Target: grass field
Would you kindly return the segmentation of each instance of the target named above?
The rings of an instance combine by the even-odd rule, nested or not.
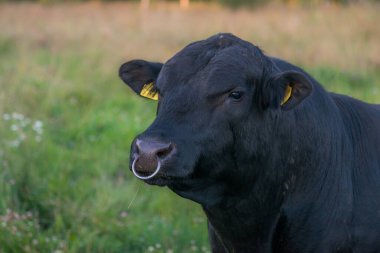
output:
[[[194,5],[188,10],[180,10],[174,5],[155,4],[150,10],[140,10],[138,5],[121,3],[103,4],[97,2],[81,4],[44,5],[26,4],[0,4],[0,253],[27,252],[202,252],[209,252],[205,218],[199,206],[176,196],[166,188],[149,187],[133,178],[128,169],[129,145],[134,136],[149,125],[155,115],[155,103],[140,99],[118,80],[117,69],[122,62],[134,58],[164,61],[187,44],[195,40],[205,38],[217,32],[231,32],[258,45],[269,54],[278,56],[302,66],[324,84],[327,89],[356,97],[369,102],[380,103],[380,5],[323,6],[316,8],[306,8],[271,6],[253,10],[227,10],[218,6]]]

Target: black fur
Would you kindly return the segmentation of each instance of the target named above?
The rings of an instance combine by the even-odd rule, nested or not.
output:
[[[219,34],[204,40],[190,44],[163,65],[142,61],[138,62],[142,67],[136,71],[134,60],[121,68],[121,76],[139,94],[140,80],[154,81],[160,96],[158,114],[151,126],[137,138],[163,140],[173,143],[176,148],[176,154],[162,165],[162,172],[146,183],[167,186],[179,195],[201,204],[208,218],[212,252],[380,252],[380,106],[367,104],[349,97],[326,92],[318,82],[301,69],[282,60],[264,55],[259,48],[230,34]],[[292,96],[285,104],[281,105],[287,84],[293,88]],[[236,99],[230,95],[232,91],[243,93],[242,98]],[[131,152],[132,158],[137,149],[133,142]],[[125,70],[132,66],[137,76]]]

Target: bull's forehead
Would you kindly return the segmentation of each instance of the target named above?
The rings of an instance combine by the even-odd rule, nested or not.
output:
[[[261,52],[257,47],[232,35],[228,35],[220,34],[212,37],[206,40],[193,43],[186,47],[178,53],[165,64],[161,72],[157,85],[160,90],[169,90],[174,89],[179,86],[190,86],[199,90],[211,92],[212,89],[221,89],[226,85],[233,85],[243,81],[246,76],[248,69],[252,69],[252,65],[260,60]]]

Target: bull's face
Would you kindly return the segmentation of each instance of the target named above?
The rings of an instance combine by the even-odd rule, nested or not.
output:
[[[226,195],[239,190],[242,181],[255,175],[255,170],[245,171],[248,164],[254,165],[253,159],[260,160],[259,151],[265,149],[265,139],[270,135],[271,127],[266,121],[265,113],[269,110],[290,110],[302,101],[310,92],[310,86],[303,74],[292,72],[280,73],[267,57],[256,47],[229,34],[222,34],[189,45],[164,64],[135,60],[123,64],[120,69],[120,78],[138,94],[147,98],[158,100],[157,117],[148,129],[136,137],[131,146],[130,167],[135,175],[149,184],[166,185],[180,195],[208,205],[216,204]]]

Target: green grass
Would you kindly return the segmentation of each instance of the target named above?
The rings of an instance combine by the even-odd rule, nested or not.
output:
[[[1,108],[0,140],[1,144],[0,171],[0,252],[52,252],[59,250],[66,252],[145,252],[154,248],[154,252],[189,252],[196,247],[200,249],[207,246],[206,221],[197,205],[174,196],[169,190],[157,187],[147,187],[133,178],[128,169],[129,147],[133,137],[149,125],[155,114],[155,103],[138,99],[130,93],[117,77],[116,70],[104,73],[100,67],[94,71],[98,57],[88,58],[82,55],[51,54],[46,50],[37,50],[20,61],[19,51],[3,39],[1,43],[0,71],[2,91],[7,93]],[[43,122],[42,133],[38,134],[32,126],[37,121]]]
[[[375,103],[380,104],[380,72],[376,70],[370,70],[354,72],[345,72],[340,70],[325,66],[318,67],[310,68],[305,68],[308,72],[320,82],[328,91],[345,94],[365,101],[369,103]]]
[[[83,5],[93,13],[103,13],[96,21],[100,30],[91,30],[88,14],[70,14],[70,10],[79,11],[82,5],[45,7],[45,16],[51,12],[56,13],[46,20],[37,18],[31,23],[20,23],[12,17],[23,16],[37,6],[31,5],[9,6],[5,8],[17,10],[8,15],[0,8],[0,253],[25,252],[133,252],[209,252],[206,218],[198,205],[177,196],[168,189],[148,186],[135,179],[128,169],[130,141],[148,126],[155,116],[155,103],[138,98],[117,78],[117,71],[121,59],[140,57],[164,61],[178,49],[197,38],[205,37],[219,30],[245,34],[247,39],[251,38],[251,28],[223,28],[221,24],[204,26],[198,34],[183,34],[181,25],[193,26],[189,21],[195,14],[197,22],[234,15],[243,21],[251,17],[245,12],[232,14],[220,9],[201,9],[177,14],[177,10],[159,9],[151,15],[153,22],[143,23],[145,19],[139,21],[138,11],[128,6],[126,22],[130,26],[122,37],[107,35],[108,29],[119,35],[125,17],[121,7],[109,7],[112,14],[107,16],[100,8]],[[380,102],[380,72],[377,64],[378,60],[371,52],[376,52],[378,45],[375,40],[368,42],[368,51],[363,47],[364,56],[372,57],[369,63],[361,54],[349,55],[347,59],[359,58],[358,63],[348,61],[325,54],[308,64],[310,57],[319,48],[311,46],[306,37],[288,44],[284,55],[291,54],[290,48],[305,47],[296,51],[296,60],[329,90],[346,94],[371,102]],[[275,42],[278,36],[269,37],[265,29],[257,29],[257,41],[268,42],[269,46],[261,45],[267,52],[281,51],[282,41]],[[273,27],[282,27],[284,21],[275,19],[280,15],[271,16],[272,10],[265,9]],[[315,26],[322,29],[326,19],[315,19],[314,13],[311,18]],[[333,12],[330,17],[344,18],[346,14]],[[284,32],[281,38],[297,38]],[[360,8],[347,10],[355,13],[361,13]],[[10,19],[15,28],[4,25]],[[369,34],[378,34],[377,25]],[[372,30],[372,19],[365,26]],[[44,31],[45,24],[50,24],[52,28]],[[160,27],[156,20],[169,25]],[[374,15],[360,14],[366,17],[378,17]],[[66,23],[76,25],[68,29]],[[163,35],[152,33],[158,29]],[[358,47],[363,44],[356,42],[353,46]],[[342,31],[341,37],[350,36]],[[71,19],[66,19],[66,14],[71,15]],[[34,31],[34,26],[41,30]]]

